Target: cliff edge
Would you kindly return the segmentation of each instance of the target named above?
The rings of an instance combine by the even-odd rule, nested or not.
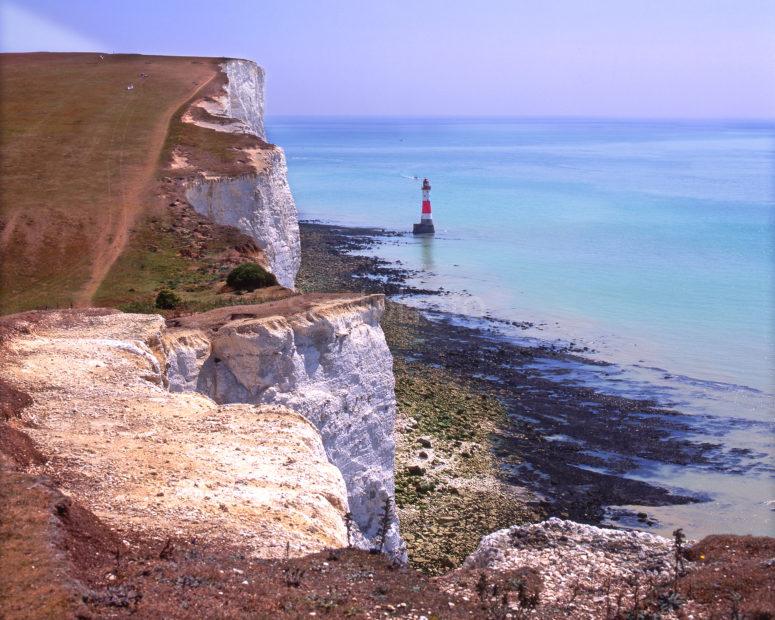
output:
[[[43,467],[31,467],[29,472],[61,481],[60,488],[107,522],[122,528],[152,531],[161,535],[185,532],[216,537],[242,537],[262,557],[275,557],[289,547],[295,554],[352,544],[366,548],[381,547],[402,563],[407,560],[394,505],[395,403],[392,359],[379,324],[385,303],[381,295],[304,295],[253,306],[230,307],[172,320],[169,329],[161,316],[116,313],[107,310],[42,312],[8,316],[9,334],[3,345],[0,368],[8,386],[33,398],[17,425],[49,459]],[[353,518],[348,542],[344,514]]]
[[[264,71],[253,61],[228,59],[221,66],[223,78],[213,83],[194,100],[181,118],[182,122],[249,141],[234,147],[242,152],[235,162],[238,166],[232,172],[210,168],[207,158],[197,157],[195,150],[182,145],[176,147],[171,165],[177,175],[187,173],[185,198],[197,212],[220,224],[235,227],[252,238],[266,257],[265,264],[282,286],[293,289],[300,264],[300,246],[297,210],[289,187],[284,151],[279,147],[267,143],[264,131]]]
[[[300,555],[348,544],[344,516],[348,510],[346,490],[340,471],[328,461],[317,429],[302,415],[283,406],[220,405],[199,393],[172,393],[166,388],[163,320],[160,316],[123,314],[109,311],[65,311],[16,315],[6,320],[0,368],[7,386],[30,397],[32,401],[11,424],[28,435],[44,459],[25,468],[30,475],[44,475],[57,482],[60,489],[118,531],[165,537],[185,535],[232,542],[238,539],[258,557]]]
[[[281,404],[301,413],[319,429],[328,458],[341,471],[347,486],[350,511],[364,539],[362,545],[372,547],[384,535],[384,549],[402,561],[406,560],[405,547],[399,533],[395,507],[394,459],[395,455],[394,429],[396,412],[392,358],[379,323],[385,308],[383,295],[319,294],[306,295],[260,305],[223,308],[175,320],[164,341],[172,362],[168,371],[171,389],[201,392],[219,403]],[[382,532],[386,501],[389,506],[389,530]]]

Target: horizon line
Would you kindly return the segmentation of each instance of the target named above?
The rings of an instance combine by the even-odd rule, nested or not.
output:
[[[430,113],[416,114],[387,113],[373,114],[348,113],[334,114],[302,113],[266,113],[265,118],[354,119],[459,119],[482,120],[551,120],[608,121],[695,122],[734,122],[775,124],[775,116],[769,117],[729,117],[719,116],[697,117],[671,116],[638,116],[555,114],[551,115],[517,114],[434,114]]]

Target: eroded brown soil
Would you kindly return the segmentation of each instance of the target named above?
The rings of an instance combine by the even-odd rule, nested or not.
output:
[[[7,465],[0,469],[0,555],[0,614],[5,618],[104,618],[130,616],[140,618],[298,618],[313,615],[360,618],[392,616],[461,618],[478,617],[477,606],[450,597],[415,571],[393,565],[383,556],[346,548],[295,559],[270,561],[254,559],[247,548],[200,539],[156,539],[116,535],[93,515],[59,493],[50,483],[13,470]]]

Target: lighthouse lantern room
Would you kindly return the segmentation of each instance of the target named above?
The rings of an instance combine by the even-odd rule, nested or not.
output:
[[[422,185],[422,199],[421,220],[419,224],[414,224],[413,229],[413,234],[417,235],[428,234],[434,234],[435,230],[432,218],[431,204],[429,195],[431,187],[429,180],[425,178]]]

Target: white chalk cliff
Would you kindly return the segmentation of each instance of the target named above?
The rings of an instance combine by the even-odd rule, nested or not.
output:
[[[251,133],[261,139],[266,140],[264,125],[264,95],[265,77],[264,70],[253,61],[237,59],[230,59],[225,62],[223,68],[227,76],[226,99],[225,113],[228,117],[243,121],[249,128]]]
[[[378,540],[385,499],[394,497],[394,426],[396,411],[391,355],[379,324],[385,306],[382,295],[334,295],[321,298],[295,309],[271,310],[271,304],[216,310],[193,319],[183,328],[170,330],[167,342],[170,365],[167,372],[171,389],[194,390],[194,377],[197,372],[196,389],[219,403],[242,403],[283,405],[301,413],[318,428],[329,459],[341,472],[346,484],[350,511],[364,539],[362,546],[373,546]],[[405,548],[399,534],[397,517],[392,511],[384,549],[401,560],[405,560]],[[209,356],[203,360],[207,347],[202,345],[204,330],[195,335],[190,325],[207,325],[209,315],[221,324],[209,331]]]
[[[306,416],[320,432],[327,457],[341,472],[347,486],[349,506],[363,546],[373,546],[380,537],[380,521],[386,498],[394,498],[394,423],[396,411],[391,355],[378,322],[385,308],[382,296],[336,296],[274,311],[263,305],[251,317],[249,308],[216,310],[168,332],[164,338],[170,391],[199,391],[219,403],[282,404]],[[271,144],[267,148],[245,149],[256,173],[225,177],[203,173],[187,185],[186,197],[195,210],[218,223],[236,227],[251,236],[265,253],[269,267],[282,285],[292,288],[301,261],[297,213],[288,184],[284,152]],[[227,81],[222,93],[193,103],[207,113],[186,114],[182,119],[216,131],[247,134],[264,140],[264,71],[251,61],[229,60],[222,65]],[[403,561],[406,556],[393,509],[385,539],[385,549]],[[208,316],[228,316],[215,329],[210,326],[197,331],[196,325],[206,325]]]
[[[71,496],[119,531],[144,532],[153,536],[204,536],[244,542],[259,557],[283,557],[287,548],[295,556],[347,545],[344,515],[348,511],[345,485],[340,471],[329,462],[317,430],[302,414],[280,406],[220,405],[198,392],[172,393],[165,388],[164,367],[176,365],[203,342],[193,334],[175,339],[181,350],[179,358],[166,359],[166,326],[161,316],[125,314],[116,311],[90,310],[20,314],[2,344],[0,373],[10,385],[31,395],[35,403],[23,411],[24,430],[49,460],[33,467],[33,474],[46,474],[61,482],[62,492]]]
[[[347,544],[344,513],[351,512],[354,524],[352,539],[356,545],[371,549],[378,543],[385,500],[394,497],[394,426],[396,410],[391,355],[379,324],[384,308],[383,295],[320,294],[299,296],[258,305],[223,308],[177,320],[182,325],[168,329],[161,316],[124,314],[109,310],[55,311],[19,316],[0,356],[0,372],[11,385],[33,396],[35,404],[24,411],[27,431],[44,453],[56,455],[40,471],[67,482],[61,488],[118,529],[144,530],[157,535],[204,534],[245,539],[261,557],[279,557],[287,544],[296,555]],[[407,558],[395,512],[391,511],[383,549],[402,562]]]
[[[213,176],[205,174],[187,186],[186,197],[195,210],[217,223],[236,227],[252,237],[267,257],[268,266],[281,285],[294,289],[301,256],[297,210],[288,182],[285,155],[280,147],[268,145],[249,154],[255,173],[232,177]],[[222,96],[193,103],[213,116],[234,122],[214,123],[196,119],[190,114],[184,115],[183,120],[217,131],[249,134],[265,142],[264,117],[264,72],[255,62],[244,60],[228,60],[222,66],[227,82]]]

